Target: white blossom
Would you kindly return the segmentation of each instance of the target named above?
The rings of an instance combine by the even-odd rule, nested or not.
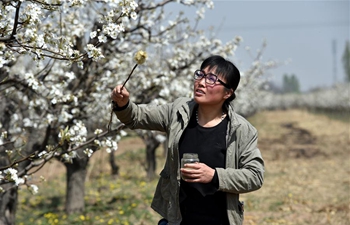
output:
[[[115,152],[118,148],[118,145],[116,141],[112,140],[111,138],[107,138],[106,140],[102,142],[103,143],[101,144],[106,146],[106,151],[109,153],[114,150]]]
[[[99,35],[98,37],[98,41],[101,43],[106,43],[107,41],[107,37],[104,35]]]
[[[8,132],[7,131],[3,131],[1,134],[0,138],[5,139],[7,139],[8,135]]]
[[[70,141],[75,143],[74,144],[74,145],[78,145],[86,141],[87,131],[87,130],[83,122],[81,121],[76,121],[74,125],[68,130],[68,134],[70,137]]]
[[[97,61],[103,58],[104,58],[103,53],[102,55],[101,49],[97,48],[93,45],[92,44],[88,44],[86,50],[89,58],[91,58],[95,61]]]
[[[12,168],[7,168],[9,169],[5,169],[3,172],[4,175],[3,176],[5,180],[11,181],[15,182],[16,186],[19,186],[20,184],[24,184],[24,182],[25,182],[23,178],[18,177],[17,172],[18,172],[17,170]]]
[[[87,148],[87,149],[84,150],[84,153],[89,157],[91,157],[93,153],[93,150]]]
[[[132,12],[130,15],[133,20],[136,20],[137,18],[137,13],[136,12]]]
[[[120,24],[110,23],[106,25],[103,30],[104,34],[109,35],[111,38],[116,39],[118,35],[120,32],[124,32],[125,29],[124,28],[123,24]]]
[[[121,136],[126,136],[127,134],[127,132],[123,130],[121,130],[120,133]]]
[[[30,22],[32,23],[36,22],[40,22],[41,20],[40,15],[42,14],[41,9],[39,6],[33,3],[29,3],[23,11],[23,16],[26,15],[29,19],[30,17]]]
[[[38,155],[39,158],[41,158],[47,154],[48,152],[44,150],[45,151],[41,151]]]
[[[73,152],[66,153],[62,155],[62,158],[64,162],[72,163],[74,158],[78,157],[77,156],[76,152],[75,151],[71,151]]]
[[[97,135],[102,133],[104,131],[101,129],[96,129],[94,133],[95,134]]]
[[[131,9],[134,10],[138,7],[138,5],[135,1],[131,1],[130,4]]]
[[[94,31],[90,33],[90,38],[92,39],[96,37],[97,36],[97,32],[95,31]]]
[[[28,188],[30,192],[34,195],[38,193],[38,187],[36,185],[32,184],[28,187]]]
[[[68,79],[68,81],[74,80],[76,77],[73,71],[68,71],[70,72],[66,72],[65,75]]]
[[[94,140],[94,144],[98,146],[101,146],[102,145],[100,141],[98,140]]]

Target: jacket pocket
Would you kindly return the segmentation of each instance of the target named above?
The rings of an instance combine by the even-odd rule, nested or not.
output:
[[[238,205],[239,211],[241,215],[242,217],[244,213],[244,201],[238,201]]]
[[[157,185],[151,206],[151,207],[163,217],[168,218],[169,208],[169,203],[171,198],[170,183],[170,177],[168,173],[164,170],[160,173],[160,178]]]
[[[230,223],[230,224],[241,225],[243,224],[244,212],[244,203],[241,201],[239,201],[239,196],[235,194],[233,194],[227,193],[228,197],[227,201],[228,205],[228,215]]]

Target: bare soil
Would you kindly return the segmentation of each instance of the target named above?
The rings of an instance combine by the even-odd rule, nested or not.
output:
[[[244,225],[263,224],[311,224],[315,225],[330,224],[346,225],[350,223],[350,123],[334,120],[322,115],[316,115],[303,111],[293,110],[291,111],[275,111],[259,113],[249,120],[257,127],[259,134],[259,147],[262,152],[266,165],[265,182],[262,189],[242,196],[246,201],[247,208]]]

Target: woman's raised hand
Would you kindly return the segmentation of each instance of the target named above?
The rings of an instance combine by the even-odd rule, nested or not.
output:
[[[113,90],[111,94],[111,98],[119,107],[123,107],[124,106],[128,103],[129,99],[129,93],[125,87],[122,88],[122,85],[117,85]]]

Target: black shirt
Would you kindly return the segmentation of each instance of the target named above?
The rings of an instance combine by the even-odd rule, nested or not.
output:
[[[229,225],[227,216],[226,199],[226,193],[217,190],[217,184],[213,182],[205,184],[203,183],[189,183],[181,180],[180,191],[180,208],[182,216],[182,220],[181,225]],[[197,153],[199,157],[200,162],[204,163],[212,168],[220,167],[221,168],[225,168],[226,151],[226,143],[227,117],[216,126],[208,128],[198,125],[195,114],[191,117],[189,124],[185,130],[180,140],[179,147],[180,160],[184,153]]]

